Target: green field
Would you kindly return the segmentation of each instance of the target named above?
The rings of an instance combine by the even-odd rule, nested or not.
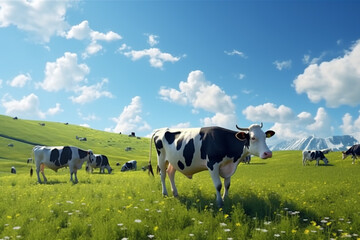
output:
[[[222,210],[215,205],[215,190],[208,172],[205,171],[195,175],[191,181],[179,173],[176,174],[176,181],[180,197],[161,197],[160,176],[151,177],[139,168],[147,164],[150,140],[146,138],[139,139],[117,134],[99,131],[63,123],[45,122],[45,126],[40,126],[38,121],[16,120],[0,115],[0,239],[339,239],[343,238],[360,239],[360,163],[351,164],[351,159],[341,160],[341,152],[328,153],[329,166],[315,166],[314,161],[308,166],[302,166],[301,151],[279,151],[273,153],[273,158],[264,160],[254,157],[249,165],[240,164],[232,179],[229,195]],[[113,174],[98,174],[98,169],[92,174],[86,173],[84,169],[78,171],[79,184],[74,184],[69,181],[69,169],[60,169],[57,173],[45,168],[48,184],[37,184],[36,176],[30,177],[29,172],[31,165],[25,162],[31,155],[32,146],[29,142],[47,145],[71,145],[86,149],[92,149],[95,153],[107,155],[114,170]],[[117,161],[121,164],[130,159],[138,160],[138,171],[120,172],[121,166],[116,166]],[[88,137],[86,142],[77,141],[75,136]],[[153,150],[152,166],[156,165],[156,151]],[[10,174],[10,166],[15,166],[18,174]],[[132,151],[125,151],[125,147],[131,147]],[[168,190],[170,185],[167,179]]]

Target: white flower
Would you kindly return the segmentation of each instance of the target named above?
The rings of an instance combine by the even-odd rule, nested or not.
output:
[[[135,221],[133,222],[139,223],[143,222],[139,219],[135,219]]]
[[[18,230],[22,227],[18,226],[13,227],[14,230]]]

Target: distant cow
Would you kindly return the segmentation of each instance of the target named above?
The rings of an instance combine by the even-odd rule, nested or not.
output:
[[[360,144],[355,144],[357,145],[354,145],[348,149],[348,150],[344,152],[343,150],[342,155],[342,159],[344,160],[347,156],[351,155],[353,160],[352,163],[353,164],[354,164],[356,159],[357,159],[357,156],[360,156]]]
[[[303,154],[303,158],[302,160],[304,167],[307,163],[307,161],[311,161],[316,160],[316,166],[318,166],[320,160],[324,161],[324,162],[326,166],[329,162],[327,158],[325,157],[324,152],[320,151],[315,151],[304,150],[302,154]]]
[[[36,171],[39,183],[42,183],[39,174],[40,170],[46,184],[47,180],[44,174],[44,168],[46,167],[51,169],[57,172],[58,169],[69,166],[70,171],[70,181],[76,183],[78,182],[77,175],[77,170],[81,169],[84,162],[88,160],[91,161],[95,161],[95,156],[91,150],[86,151],[72,146],[63,146],[53,147],[39,146],[35,146],[33,149],[34,159],[36,167]],[[75,174],[75,181],[73,181],[73,174]]]
[[[16,174],[16,169],[13,165],[11,168],[11,172],[12,174]]]
[[[86,166],[86,170],[92,173],[93,171],[93,169],[100,168],[100,173],[105,173],[105,167],[110,175],[111,171],[112,173],[112,168],[111,168],[107,157],[104,155],[95,154],[95,161],[91,162],[92,161],[87,161]]]
[[[244,161],[247,155],[256,155],[263,159],[271,158],[272,154],[267,145],[265,139],[273,136],[275,132],[270,130],[265,132],[261,129],[263,125],[254,124],[247,128],[240,128],[236,126],[239,131],[234,131],[218,127],[191,128],[189,129],[169,129],[167,128],[156,131],[152,137],[157,151],[157,161],[160,172],[162,187],[162,195],[168,195],[165,182],[166,172],[169,177],[172,191],[174,196],[179,196],[174,182],[176,170],[180,172],[190,179],[195,174],[201,171],[209,170],[216,192],[216,199],[218,206],[223,206],[223,200],[228,194],[231,177],[235,172],[239,163]],[[220,177],[224,178],[225,191],[222,198],[220,193],[222,186]],[[152,172],[151,161],[151,154],[150,152],[149,167],[149,172]]]
[[[136,160],[132,160],[127,162],[122,166],[121,171],[122,172],[132,170],[137,170],[137,162]]]

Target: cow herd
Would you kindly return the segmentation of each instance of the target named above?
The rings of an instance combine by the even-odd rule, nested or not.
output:
[[[260,125],[254,124],[247,128],[241,128],[237,126],[238,131],[233,131],[228,129],[217,127],[190,128],[188,129],[172,129],[166,128],[157,130],[151,137],[150,146],[149,163],[147,168],[150,174],[154,175],[151,163],[151,152],[153,142],[157,153],[157,169],[160,173],[162,189],[162,194],[166,196],[168,193],[165,182],[166,174],[169,178],[172,194],[178,197],[178,192],[175,183],[175,173],[178,171],[190,179],[195,174],[201,171],[208,170],[216,191],[216,201],[219,207],[223,205],[224,198],[228,195],[231,177],[235,172],[240,162],[249,163],[252,155],[265,159],[272,157],[272,151],[270,151],[266,143],[266,139],[271,137],[276,133],[271,130],[264,132],[262,122]],[[71,182],[78,183],[77,172],[86,161],[86,171],[93,172],[93,169],[100,168],[100,173],[105,173],[105,168],[110,175],[113,169],[110,166],[108,158],[104,155],[99,155],[95,154],[90,150],[83,150],[79,148],[71,146],[48,147],[44,146],[34,146],[33,153],[38,181],[41,184],[40,171],[45,182],[47,182],[44,172],[45,167],[49,168],[55,171],[64,167],[69,167]],[[326,166],[329,162],[325,155],[329,150],[319,150],[311,151],[305,150],[302,154],[302,161],[303,165],[307,165],[310,161],[316,161],[316,165],[319,165],[319,160],[323,161]],[[344,159],[351,154],[354,163],[357,156],[360,156],[360,145],[355,145],[348,150],[342,153]],[[126,163],[122,166],[121,171],[137,170],[137,162],[133,160]],[[221,196],[222,183],[220,177],[224,179],[224,194]]]

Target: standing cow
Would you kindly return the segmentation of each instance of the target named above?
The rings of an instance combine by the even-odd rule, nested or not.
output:
[[[230,185],[230,179],[236,170],[238,164],[244,160],[250,154],[258,156],[263,159],[272,158],[272,153],[266,144],[265,139],[273,136],[275,132],[270,130],[264,133],[261,129],[263,125],[257,125],[253,124],[248,128],[240,128],[236,126],[241,132],[237,132],[218,127],[210,127],[186,129],[162,129],[155,132],[152,137],[157,151],[158,167],[161,175],[162,191],[162,195],[168,195],[165,183],[165,177],[167,172],[170,180],[172,192],[174,196],[179,196],[175,184],[174,180],[176,169],[191,179],[192,175],[201,171],[209,170],[214,185],[216,190],[216,199],[218,206],[223,206],[223,199],[227,196]],[[222,198],[220,193],[222,186],[220,175],[224,180],[225,190]],[[150,147],[149,172],[153,174],[151,163],[151,144]]]
[[[346,151],[344,152],[343,150],[342,155],[342,159],[344,160],[347,156],[351,155],[353,160],[352,163],[353,164],[355,164],[355,160],[357,159],[357,156],[360,156],[360,144],[355,144],[357,145],[354,145]]]
[[[319,151],[313,150],[314,151],[304,150],[302,154],[303,156],[302,161],[304,167],[307,163],[307,161],[311,161],[316,160],[316,166],[318,166],[320,160],[324,161],[324,162],[326,166],[329,162],[327,158],[325,156],[323,151]]]
[[[124,164],[123,165],[121,169],[121,172],[132,170],[135,170],[136,172],[137,168],[137,161],[135,160],[131,160],[129,161]]]
[[[112,173],[112,168],[111,168],[107,157],[104,155],[95,154],[95,161],[87,161],[86,166],[86,171],[88,171],[92,173],[94,168],[100,168],[100,173],[105,173],[105,167],[110,175],[111,171]]]
[[[84,162],[88,160],[91,161],[95,161],[95,156],[91,150],[85,151],[76,147],[70,146],[47,147],[45,146],[36,146],[33,148],[34,160],[35,158],[36,171],[39,183],[42,183],[39,174],[40,170],[46,184],[47,180],[44,174],[44,168],[46,167],[51,169],[57,172],[58,169],[69,166],[70,171],[70,181],[76,183],[78,182],[77,175],[77,170],[81,169]],[[75,181],[73,181],[73,173],[75,176]]]

